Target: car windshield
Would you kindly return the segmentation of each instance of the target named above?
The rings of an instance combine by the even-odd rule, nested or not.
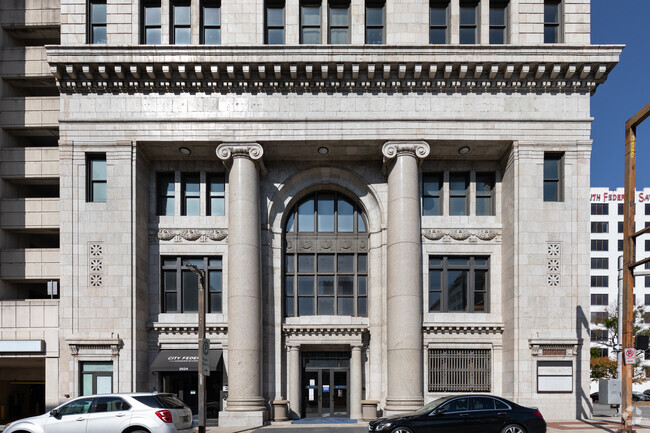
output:
[[[441,397],[427,404],[421,408],[415,411],[415,414],[422,415],[420,414],[425,414],[429,413],[435,409],[448,399],[446,398],[448,397]]]

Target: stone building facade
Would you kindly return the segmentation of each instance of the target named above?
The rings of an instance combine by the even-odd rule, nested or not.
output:
[[[208,383],[208,413],[224,425],[258,425],[287,403],[290,417],[361,417],[362,404],[388,414],[414,409],[441,394],[476,392],[497,394],[540,409],[550,419],[589,415],[589,193],[590,127],[589,98],[616,64],[622,47],[590,45],[588,0],[432,1],[199,1],[60,0],[60,45],[47,47],[47,60],[60,94],[58,163],[60,175],[60,297],[58,301],[56,371],[48,371],[45,388],[49,403],[88,392],[155,390],[177,392],[189,405],[196,405],[197,277],[187,265],[194,264],[206,273],[207,335],[211,342],[211,373]]]

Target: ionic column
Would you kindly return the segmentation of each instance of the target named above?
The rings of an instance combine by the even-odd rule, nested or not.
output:
[[[288,395],[290,414],[295,414],[299,419],[301,415],[301,399],[302,399],[300,386],[301,378],[300,355],[300,345],[288,345],[289,355],[288,382]]]
[[[362,362],[361,351],[362,347],[359,345],[353,345],[351,348],[350,373],[350,418],[360,420],[362,419],[361,397],[362,385]]]
[[[228,177],[229,190],[228,199],[228,373],[229,392],[226,412],[264,412],[265,408],[262,393],[262,307],[261,284],[261,251],[259,169],[263,167],[261,160],[263,149],[258,143],[225,143],[218,146],[216,152],[218,157],[230,165]],[[239,417],[226,414],[230,425],[249,425],[249,420],[254,417]]]
[[[388,167],[387,274],[387,393],[385,410],[388,414],[415,410],[423,404],[422,326],[421,230],[420,222],[419,171],[419,159],[428,156],[430,148],[426,142],[386,142],[381,150],[388,163]]]

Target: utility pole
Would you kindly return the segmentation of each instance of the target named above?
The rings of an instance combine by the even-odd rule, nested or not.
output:
[[[205,304],[205,272],[194,265],[188,264],[187,268],[197,275],[198,281],[198,350],[199,354],[198,365],[198,433],[206,433],[206,376],[209,375],[209,367],[206,375],[204,366],[210,362],[206,357],[209,357],[209,341],[205,337],[205,329],[206,331],[205,318],[206,311]]]
[[[635,256],[636,237],[650,231],[650,227],[635,233],[635,190],[636,152],[636,129],[650,114],[650,102],[648,104],[627,121],[625,127],[625,158],[624,211],[623,284],[623,307],[620,313],[623,324],[623,330],[622,349],[633,348],[633,308],[634,268],[650,261],[650,257],[637,262]],[[622,427],[618,432],[633,432],[632,427],[632,396],[633,364],[624,364],[622,370],[622,388],[621,405]]]

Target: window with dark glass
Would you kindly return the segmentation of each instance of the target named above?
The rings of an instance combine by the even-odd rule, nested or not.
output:
[[[188,216],[200,216],[200,176],[198,173],[186,174],[182,174],[182,204],[181,215]]]
[[[438,257],[430,256],[429,261],[429,312],[488,312],[489,261],[488,257],[458,257],[452,256]]]
[[[213,216],[225,216],[225,178],[223,174],[208,174],[207,178],[208,180],[208,215]]]
[[[365,34],[365,44],[381,44],[385,43],[385,34],[384,36],[385,20],[384,10],[385,4],[385,0],[366,0],[365,19],[366,19]]]
[[[443,177],[442,173],[425,173],[423,176],[423,196],[422,203],[423,215],[441,215],[442,213],[441,198],[443,182]]]
[[[591,294],[591,305],[598,306],[604,306],[608,305],[608,294]]]
[[[142,4],[142,43],[147,44],[161,44],[161,9],[160,0],[155,1],[144,1]]]
[[[650,251],[650,239],[646,240],[645,241],[645,250],[646,252]]]
[[[601,323],[607,319],[607,312],[605,311],[600,311],[596,312],[592,311],[591,314],[591,323],[592,323],[596,324]]]
[[[623,203],[619,203],[618,206],[618,215],[624,215],[624,205]]]
[[[266,44],[284,44],[285,36],[285,19],[284,15],[285,11],[285,0],[266,0],[266,9],[265,20],[266,24],[265,41]]]
[[[462,0],[460,3],[460,26],[459,31],[461,44],[477,44],[478,1],[472,0]]]
[[[494,197],[495,177],[494,173],[476,173],[476,215],[481,216],[491,216],[495,215],[495,201]]]
[[[592,329],[591,332],[591,340],[593,341],[602,342],[607,341],[608,337],[608,333],[606,330],[598,329]]]
[[[610,206],[606,203],[592,203],[591,206],[591,215],[608,215],[609,211],[608,210],[608,206]]]
[[[608,233],[608,222],[604,221],[592,221],[591,224],[591,233]]]
[[[645,205],[645,215],[650,215],[650,203],[646,204]]]
[[[368,235],[363,214],[358,206],[344,195],[333,191],[319,191],[298,202],[288,214],[285,227],[284,286],[285,316],[334,315],[357,316],[368,316],[368,267],[367,244]],[[340,248],[345,244],[348,248]],[[317,246],[316,250],[311,246]]]
[[[646,275],[648,276],[645,276],[645,286],[646,288],[650,288],[650,275]]]
[[[171,18],[172,28],[170,33],[172,38],[171,44],[190,45],[191,32],[190,3],[185,0],[181,1],[172,1],[171,10],[172,15]]]
[[[544,201],[549,202],[558,202],[563,201],[563,196],[562,192],[563,188],[562,183],[563,170],[562,168],[563,154],[544,152]]]
[[[207,45],[221,45],[221,0],[202,0],[201,5],[201,38],[200,43]]]
[[[87,184],[86,188],[87,202],[106,202],[107,194],[107,173],[106,156],[105,152],[100,154],[86,154],[86,174]]]
[[[560,16],[561,12],[560,8],[561,4],[561,0],[544,0],[544,43],[560,43]]]
[[[158,193],[157,208],[157,215],[173,216],[175,207],[175,186],[174,173],[158,173],[157,178],[157,189]]]
[[[591,251],[608,251],[608,240],[604,239],[592,239],[591,242]]]
[[[609,350],[607,349],[609,348],[597,347],[592,348],[598,351],[598,356],[601,357],[608,357]]]
[[[620,221],[619,223],[618,221],[618,233],[624,233],[624,222]]]
[[[321,5],[320,0],[302,0],[300,4],[300,44],[321,44]]]
[[[106,0],[90,0],[88,13],[90,18],[88,21],[88,42],[91,44],[107,44],[107,21]]]
[[[329,0],[329,14],[328,21],[329,31],[328,42],[331,44],[350,44],[350,0]]]
[[[591,269],[608,269],[609,267],[609,259],[604,257],[599,257],[597,258],[591,258]]]
[[[469,185],[469,173],[449,173],[449,215],[468,215],[468,195],[467,193]]]
[[[622,240],[618,240],[618,251],[621,252],[623,251],[624,247],[624,241]]]
[[[591,287],[608,287],[608,276],[604,275],[601,275],[597,276],[591,276]]]
[[[490,44],[505,44],[507,41],[507,12],[508,0],[490,0],[489,23],[489,40]]]
[[[161,312],[166,313],[190,313],[198,311],[198,276],[186,265],[194,265],[204,272],[205,277],[204,286],[206,298],[206,311],[210,313],[222,313],[222,257],[200,257],[196,258],[186,257],[161,257],[162,269],[161,288],[162,292],[161,297],[162,301]]]
[[[430,19],[429,44],[444,44],[448,43],[449,0],[430,0]]]

